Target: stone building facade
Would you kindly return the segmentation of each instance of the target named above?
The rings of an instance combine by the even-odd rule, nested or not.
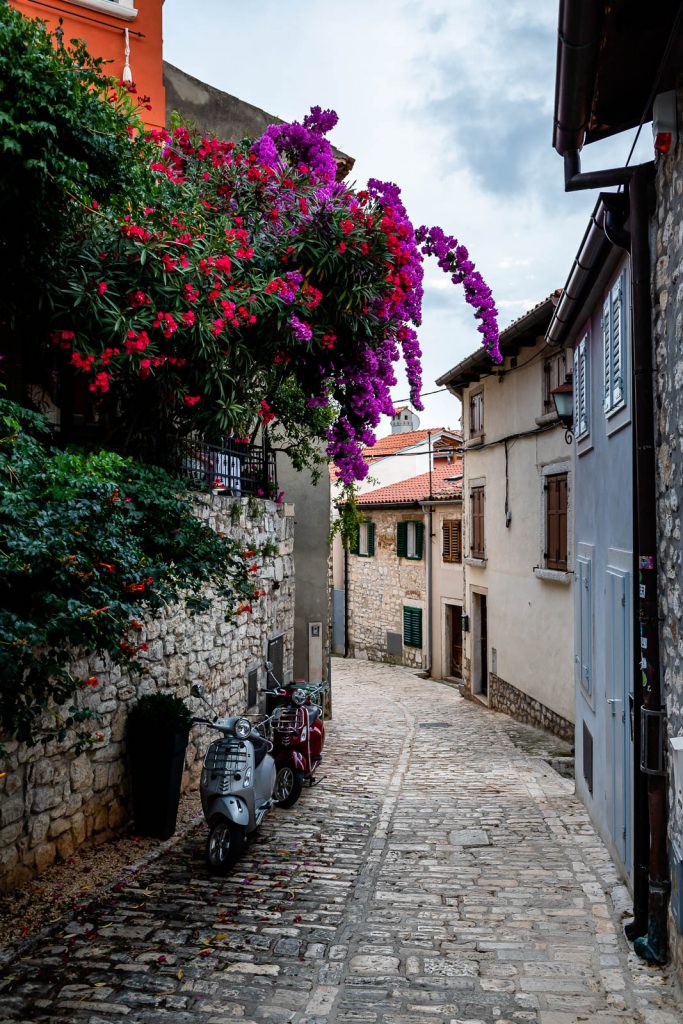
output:
[[[75,755],[72,738],[28,748],[13,741],[4,741],[8,754],[5,776],[0,779],[0,891],[19,886],[57,860],[67,859],[79,845],[104,841],[130,822],[129,789],[125,743],[126,722],[129,709],[143,694],[171,691],[182,698],[189,698],[191,684],[201,681],[212,703],[223,713],[240,713],[247,708],[247,673],[258,671],[258,687],[265,686],[264,664],[269,637],[284,635],[284,678],[292,678],[293,662],[294,590],[293,553],[294,520],[292,506],[248,499],[203,496],[197,500],[197,515],[217,530],[244,541],[245,548],[271,541],[277,548],[277,554],[265,562],[256,580],[266,595],[253,603],[253,614],[242,613],[226,623],[224,599],[216,599],[207,612],[191,616],[181,604],[171,606],[150,621],[142,638],[149,644],[139,676],[92,658],[73,666],[81,677],[96,672],[101,684],[87,697],[91,706],[101,717],[97,727],[103,738],[85,752]],[[191,730],[182,789],[196,785],[204,751],[213,737],[205,726]]]
[[[653,217],[651,239],[653,268],[652,287],[656,414],[658,560],[661,678],[667,713],[669,768],[669,839],[671,843],[673,894],[677,899],[677,874],[683,855],[683,679],[683,564],[681,530],[681,512],[683,502],[683,294],[683,83],[677,89],[678,141],[672,152],[659,158],[656,173],[656,209]],[[672,951],[683,975],[683,922],[672,921],[670,931]]]
[[[350,554],[348,599],[349,631],[349,653],[351,657],[393,662],[408,666],[423,667],[423,647],[406,646],[403,642],[403,608],[407,606],[424,611],[426,607],[426,583],[425,560],[411,560],[397,556],[397,522],[415,521],[415,515],[392,509],[367,509],[366,522],[374,526],[374,555],[370,557],[354,554]]]

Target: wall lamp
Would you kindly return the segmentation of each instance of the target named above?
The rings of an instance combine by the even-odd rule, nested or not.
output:
[[[574,402],[573,385],[571,381],[567,381],[551,391],[551,395],[555,406],[556,413],[559,419],[565,427],[565,440],[567,444],[572,444],[574,439],[573,430],[573,418]]]

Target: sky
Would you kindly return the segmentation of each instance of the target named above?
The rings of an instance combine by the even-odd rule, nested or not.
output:
[[[558,3],[547,0],[324,0],[167,0],[164,6],[164,58],[190,74],[286,120],[301,119],[312,105],[334,108],[340,117],[330,141],[357,161],[349,179],[362,187],[370,176],[398,183],[413,224],[437,224],[462,242],[495,295],[501,330],[565,282],[598,196],[595,191],[564,193],[562,160],[551,147]],[[423,392],[435,391],[435,379],[478,348],[480,335],[461,291],[432,261],[425,265],[425,292],[420,340],[423,353]],[[424,397],[421,427],[458,426],[460,403],[448,392]],[[585,149],[583,169],[624,165],[632,136],[624,135]],[[636,155],[652,156],[649,127],[642,134]],[[394,401],[407,398],[405,377],[399,371]],[[380,436],[389,432],[387,421],[377,430]]]

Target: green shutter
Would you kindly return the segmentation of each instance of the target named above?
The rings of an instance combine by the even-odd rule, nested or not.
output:
[[[368,556],[370,557],[375,555],[375,524],[371,522],[367,523],[368,537]]]
[[[398,557],[407,557],[407,523],[402,521],[397,523],[397,553]]]
[[[417,648],[422,648],[422,610],[417,608],[408,607],[404,607],[403,612],[403,621],[404,645]]]
[[[415,522],[415,560],[421,560],[423,556],[424,532],[424,524],[421,522]]]

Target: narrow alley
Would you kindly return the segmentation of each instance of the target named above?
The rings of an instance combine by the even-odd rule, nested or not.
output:
[[[561,778],[544,760],[521,751],[509,738],[509,719],[462,699],[457,691],[398,667],[334,661],[334,720],[329,729],[324,780],[292,809],[271,814],[242,862],[226,879],[208,876],[203,857],[205,826],[198,826],[160,858],[106,894],[83,915],[35,939],[0,975],[0,1021],[100,1023],[113,1021],[224,1024],[259,1022],[306,1024],[509,1024],[513,1022],[674,1024],[680,1019],[674,986],[667,972],[638,962],[623,937],[620,921],[629,899],[573,790],[573,781]]]

